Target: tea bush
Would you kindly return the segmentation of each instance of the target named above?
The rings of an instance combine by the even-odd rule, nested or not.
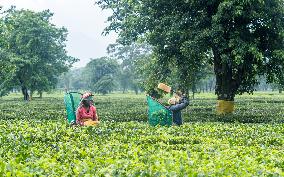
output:
[[[284,97],[278,94],[272,95],[259,93],[252,96],[241,96],[236,99],[237,108],[235,114],[227,117],[219,117],[214,114],[215,99],[213,95],[205,94],[201,95],[195,100],[191,101],[191,104],[183,114],[186,122],[182,127],[152,127],[147,124],[147,107],[144,95],[122,95],[96,96],[95,100],[97,109],[102,122],[98,127],[70,127],[65,120],[65,110],[62,95],[58,96],[51,95],[42,99],[35,99],[28,103],[23,102],[16,95],[2,98],[0,104],[0,176],[170,176],[284,176],[284,141],[283,108]]]

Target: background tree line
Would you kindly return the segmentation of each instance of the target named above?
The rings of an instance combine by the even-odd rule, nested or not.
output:
[[[49,91],[57,87],[69,90],[87,89],[99,93],[105,94],[115,90],[127,91],[132,90],[137,93],[144,90],[150,94],[157,93],[156,87],[159,82],[165,82],[180,90],[193,93],[214,90],[219,100],[233,101],[236,94],[241,94],[245,92],[251,93],[255,90],[270,90],[279,89],[281,92],[284,84],[283,76],[284,54],[283,47],[284,10],[282,1],[247,1],[243,2],[237,1],[176,1],[146,0],[128,1],[100,0],[96,2],[104,9],[113,9],[113,15],[108,19],[110,24],[105,33],[114,30],[119,32],[119,37],[116,44],[110,45],[108,49],[109,55],[98,59],[94,59],[83,68],[68,71],[72,65],[77,59],[67,55],[65,48],[66,37],[68,33],[64,27],[58,28],[50,22],[53,14],[49,11],[35,12],[28,10],[18,10],[14,7],[1,13],[0,24],[0,96],[5,95],[14,88],[20,89],[24,96],[24,100],[28,99],[28,89],[32,93],[37,92],[41,95],[44,91]]]
[[[64,73],[59,77],[59,81],[56,87],[61,90],[77,91],[90,90],[96,93],[105,94],[115,91],[121,91],[123,94],[131,90],[137,94],[140,92],[149,91],[153,88],[153,92],[158,90],[156,89],[157,85],[155,78],[151,78],[153,75],[152,71],[156,66],[154,62],[152,62],[154,57],[152,49],[147,43],[134,43],[130,45],[111,44],[108,48],[108,56],[94,59],[91,60],[85,67],[73,69]],[[195,93],[206,92],[215,92],[216,80],[214,73],[213,66],[209,64],[205,64],[203,70],[193,73],[194,75],[192,79],[195,78],[194,83],[189,84],[189,92],[194,96]],[[254,85],[254,89],[260,91],[272,91],[280,89],[279,85],[267,83],[267,79],[264,77],[258,77],[258,84]],[[177,77],[177,70],[175,74],[170,75],[168,81],[175,87],[177,87],[178,75]],[[169,68],[173,70],[177,68]],[[153,83],[153,86],[148,83]]]

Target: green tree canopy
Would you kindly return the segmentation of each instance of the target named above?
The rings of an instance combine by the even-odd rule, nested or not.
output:
[[[83,73],[82,74],[82,78],[86,81],[88,88],[96,92],[96,93],[100,93],[105,94],[110,92],[113,91],[115,83],[114,82],[116,76],[118,72],[119,65],[117,61],[113,59],[105,57],[101,57],[103,58],[93,59],[87,64]]]
[[[283,51],[284,19],[284,4],[282,0],[257,0],[245,1],[233,0],[229,1],[223,0],[202,1],[190,0],[172,1],[174,0],[136,0],[132,1],[124,0],[99,0],[97,3],[104,9],[113,9],[113,15],[109,17],[110,26],[106,29],[106,33],[112,30],[119,32],[120,42],[124,44],[130,43],[137,40],[144,39],[148,41],[154,48],[157,58],[157,63],[163,72],[157,74],[161,76],[167,75],[169,65],[177,66],[180,70],[180,81],[191,82],[186,80],[191,73],[199,71],[202,67],[203,63],[213,64],[216,77],[216,87],[215,91],[219,100],[234,100],[235,95],[246,92],[252,93],[257,82],[258,75],[266,75],[269,82],[276,82],[283,79],[283,75],[284,55]],[[164,78],[156,77],[159,80]]]
[[[27,93],[27,89],[31,89],[31,92],[36,91],[42,92],[47,91],[56,86],[57,77],[63,72],[67,71],[70,66],[76,61],[76,59],[67,55],[65,48],[65,43],[67,35],[67,30],[64,28],[58,28],[50,22],[53,15],[49,10],[47,10],[40,12],[35,12],[28,10],[17,10],[13,7],[2,14],[4,15],[1,19],[1,48],[16,57],[10,57],[10,63],[14,66],[16,66],[16,72],[13,79],[14,86],[19,86],[21,87],[26,99]]]
[[[130,45],[113,44],[108,47],[108,52],[111,56],[113,58],[120,62],[119,82],[121,87],[124,93],[127,89],[133,89],[137,94],[139,89],[143,85],[139,85],[143,80],[138,72],[139,68],[144,67],[139,65],[142,63],[138,61],[143,60],[149,56],[151,55],[152,51],[150,46],[145,43],[133,43]]]
[[[13,56],[0,48],[0,60],[1,58],[0,67],[0,96],[6,95],[13,86],[12,83],[13,79],[15,76],[16,70],[16,66],[11,63],[10,59],[14,57],[15,56]]]

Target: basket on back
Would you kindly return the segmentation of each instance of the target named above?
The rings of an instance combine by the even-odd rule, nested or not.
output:
[[[67,117],[68,123],[71,124],[76,122],[76,111],[78,108],[80,104],[81,100],[81,95],[83,94],[76,92],[67,92],[66,94],[65,92],[64,98],[65,108],[66,106]]]
[[[171,111],[154,99],[152,97],[148,96],[147,95],[148,113],[148,121],[150,125],[154,126],[158,125],[165,126],[171,126],[173,122],[172,111]]]

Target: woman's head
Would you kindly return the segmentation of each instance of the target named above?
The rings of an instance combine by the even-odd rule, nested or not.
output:
[[[93,96],[94,95],[90,92],[88,92],[84,93],[81,97],[83,99],[81,100],[86,99]]]
[[[86,93],[82,95],[82,103],[84,107],[89,107],[93,102],[93,97],[91,96],[93,96],[90,92],[86,92]]]
[[[84,107],[90,107],[91,103],[91,101],[89,100],[84,99],[83,101],[82,99],[82,103]]]

